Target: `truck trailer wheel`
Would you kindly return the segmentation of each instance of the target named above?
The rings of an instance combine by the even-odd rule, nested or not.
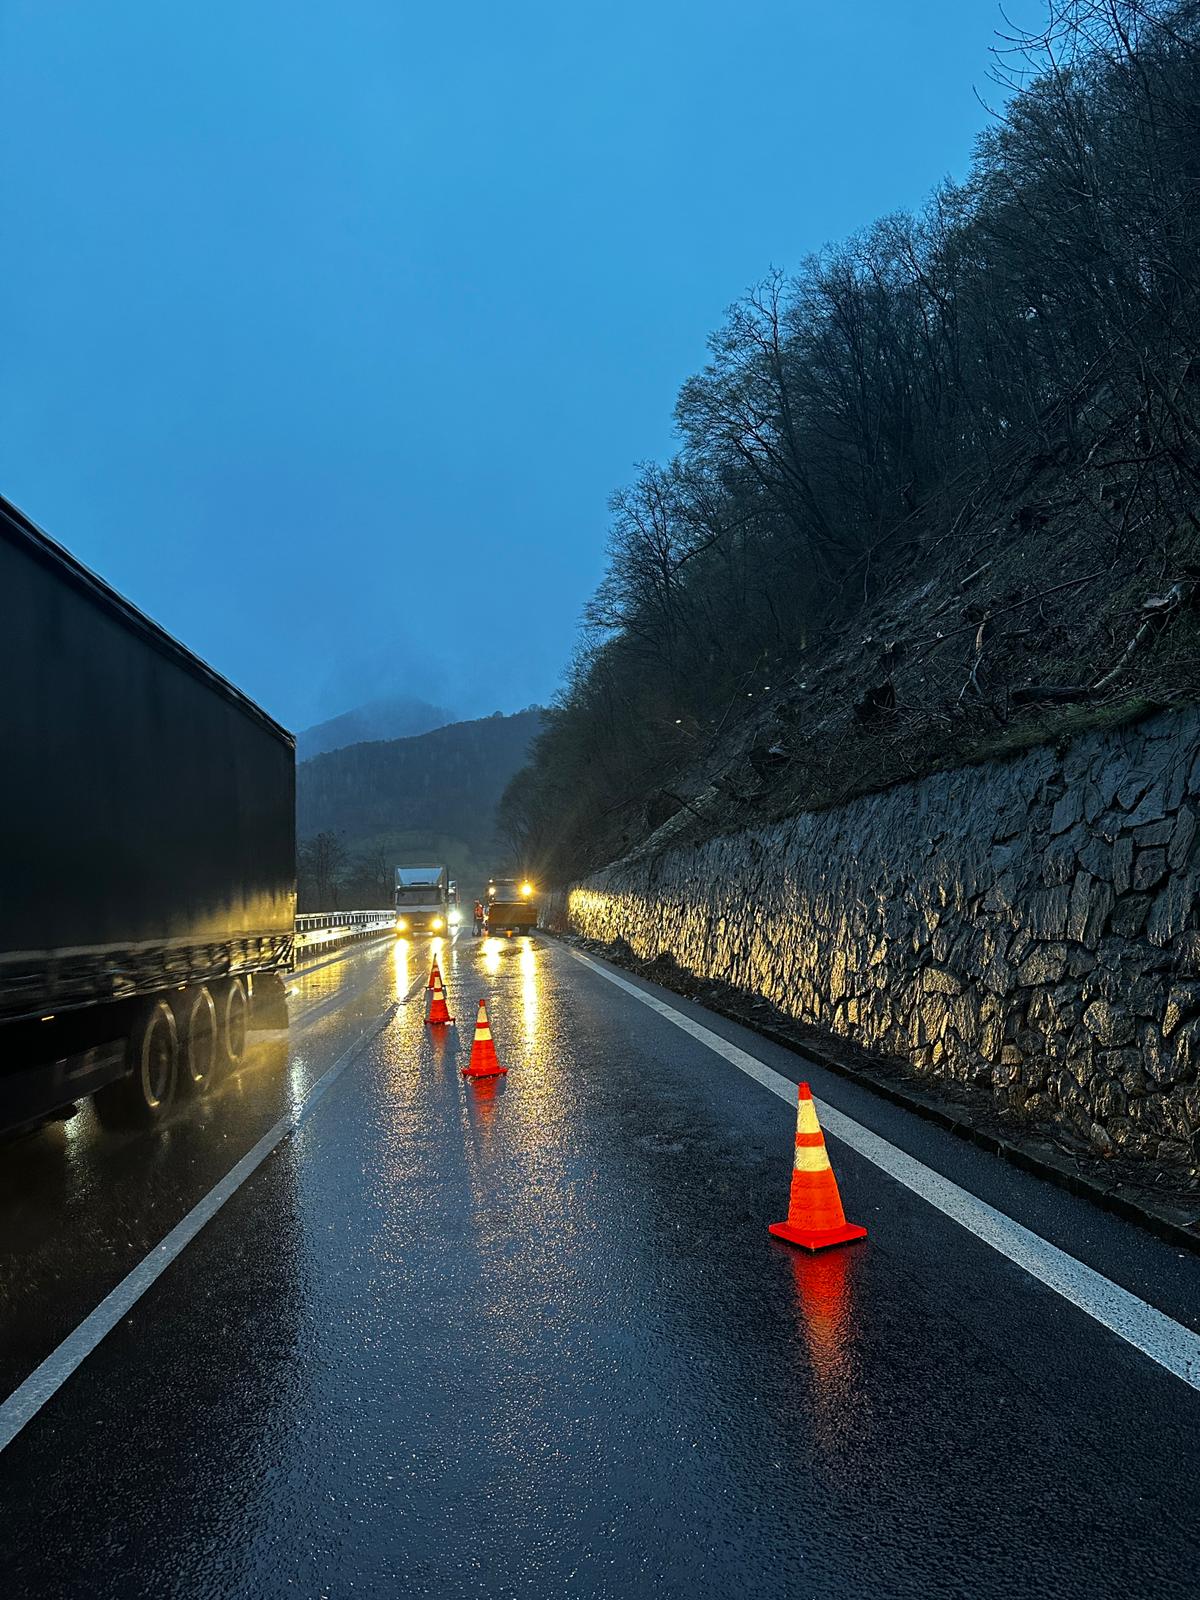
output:
[[[179,1044],[179,1084],[184,1093],[202,1094],[212,1084],[219,1061],[216,1007],[207,985],[186,988],[174,997],[173,1007]]]
[[[96,1110],[102,1122],[115,1127],[150,1126],[160,1121],[168,1110],[176,1092],[179,1063],[178,1036],[170,1005],[161,1000],[146,1002],[138,1011],[128,1038],[127,1051],[128,1074],[99,1090],[95,1097]]]
[[[218,993],[216,1000],[220,1057],[224,1069],[235,1072],[243,1064],[247,1050],[247,1038],[249,1023],[249,1005],[245,987],[241,978],[232,978]]]

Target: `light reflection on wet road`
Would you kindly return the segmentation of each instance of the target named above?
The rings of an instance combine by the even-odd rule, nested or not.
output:
[[[321,957],[291,979],[288,1032],[254,1033],[246,1064],[199,1103],[181,1102],[164,1130],[120,1133],[102,1129],[88,1101],[73,1118],[0,1146],[0,1394],[8,1394],[212,1186],[313,1082],[398,992],[390,967],[393,941],[389,938]]]
[[[106,1144],[88,1118],[25,1143],[0,1187],[0,1239],[14,1261],[1,1321],[10,1380],[97,1298],[390,1001],[403,1001],[389,1026],[0,1459],[13,1592],[195,1595],[666,1596],[1191,1594],[1200,1554],[1185,1506],[1200,1444],[1199,1400],[860,1159],[838,1152],[839,1176],[872,1235],[866,1246],[808,1258],[765,1236],[787,1192],[790,1111],[689,1038],[585,971],[550,941],[461,939],[440,951],[455,1030],[423,1024],[429,945],[379,942],[298,978],[292,1031],[196,1117],[142,1143]],[[485,994],[506,1080],[462,1081],[476,1003]]]

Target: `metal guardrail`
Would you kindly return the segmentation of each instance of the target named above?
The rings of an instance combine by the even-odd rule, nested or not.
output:
[[[389,908],[376,910],[298,914],[295,919],[296,948],[306,950],[392,930],[395,924],[395,910]]]
[[[326,928],[344,928],[394,925],[395,913],[392,908],[381,910],[333,912],[309,914],[298,914],[295,919],[297,933]]]

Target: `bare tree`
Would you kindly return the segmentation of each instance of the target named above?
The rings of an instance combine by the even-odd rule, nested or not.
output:
[[[310,911],[331,911],[339,909],[339,895],[346,855],[345,849],[335,832],[327,829],[301,842],[298,854],[298,874],[304,909]]]
[[[990,485],[1009,486],[1047,460],[1096,474],[1105,495],[1107,560],[1130,548],[1162,565],[1174,528],[1200,528],[1200,121],[1200,4],[1195,0],[1052,0],[1045,30],[1003,40],[996,68],[1012,98],[982,139],[968,179],[941,187],[919,217],[889,216],[788,273],[775,269],[730,308],[700,372],[683,384],[676,407],[681,453],[665,464],[648,463],[613,497],[607,573],[586,613],[583,644],[526,774],[509,789],[504,823],[529,859],[552,859],[563,874],[619,850],[638,806],[712,738],[735,701],[853,619],[857,607],[946,540]],[[991,541],[1020,536],[1022,508],[986,533]]]

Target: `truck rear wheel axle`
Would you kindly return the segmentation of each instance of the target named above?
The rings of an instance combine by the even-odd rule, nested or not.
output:
[[[127,1059],[130,1070],[125,1076],[99,1090],[95,1097],[97,1113],[105,1124],[120,1127],[151,1126],[165,1116],[175,1096],[179,1077],[179,1042],[175,1019],[170,1006],[160,998],[145,1002],[138,1010],[128,1038]]]
[[[217,1019],[216,1008],[209,987],[202,985],[183,990],[174,997],[173,1007],[179,1043],[179,1082],[184,1093],[202,1094],[213,1082],[219,1061]]]

